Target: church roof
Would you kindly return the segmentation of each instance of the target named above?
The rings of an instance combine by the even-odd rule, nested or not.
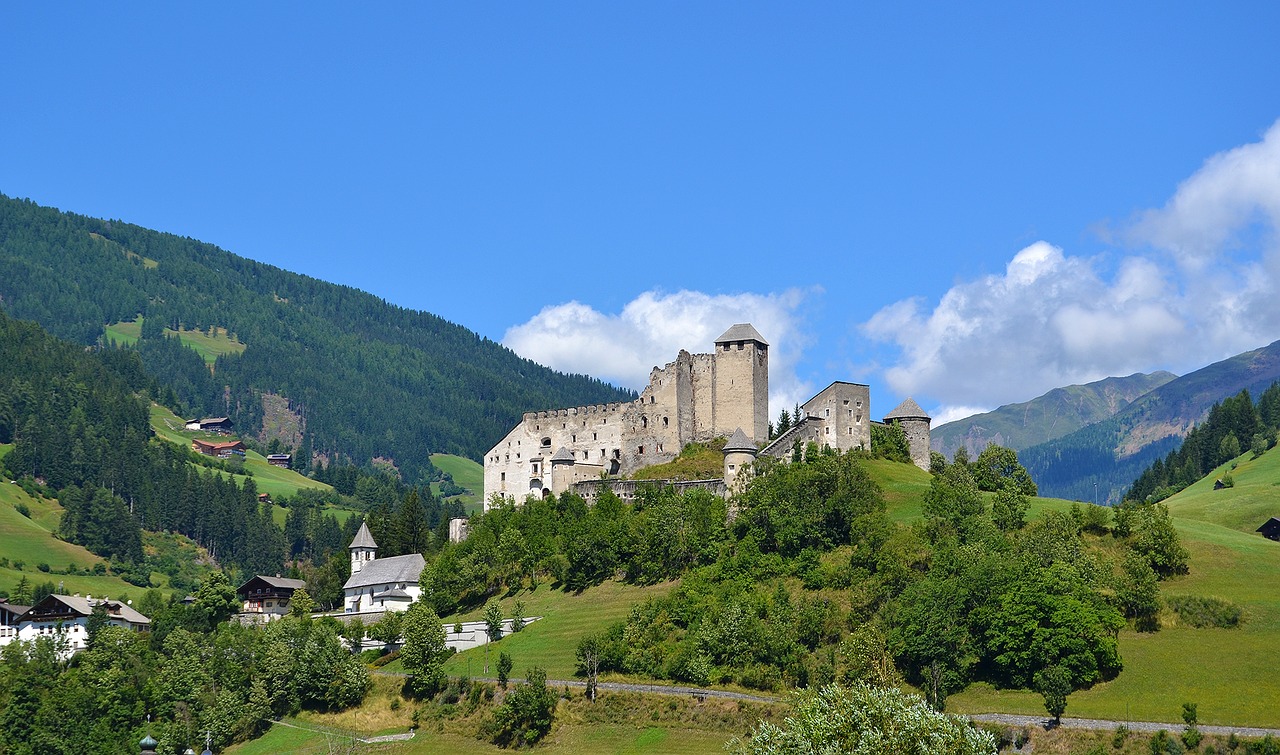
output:
[[[767,346],[767,342],[751,324],[747,323],[733,325],[722,335],[714,342],[718,344],[726,342],[745,341],[754,341]]]
[[[412,601],[413,597],[406,591],[402,589],[396,588],[374,594],[371,598],[378,599],[402,599]]]
[[[349,546],[349,549],[360,548],[372,548],[376,549],[378,547],[369,530],[366,523],[362,522],[361,526],[355,537]]]
[[[886,420],[899,419],[917,419],[921,418],[928,419],[929,415],[911,398],[909,397],[883,418]]]
[[[562,446],[551,458],[551,462],[562,462],[566,461],[570,462],[575,461],[575,457],[573,453],[568,450],[567,448]]]
[[[753,453],[757,451],[756,445],[745,434],[741,428],[737,428],[727,441],[723,449],[724,453],[745,451]]]
[[[344,589],[402,582],[418,582],[425,565],[425,558],[420,554],[415,553],[401,556],[377,559],[364,563],[359,572],[353,573],[344,585]]]

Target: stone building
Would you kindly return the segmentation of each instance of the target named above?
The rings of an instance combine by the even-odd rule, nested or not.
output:
[[[736,324],[716,340],[713,354],[691,354],[682,350],[675,361],[652,371],[649,384],[634,402],[525,413],[523,420],[486,454],[484,466],[484,503],[487,510],[495,495],[520,501],[527,495],[561,494],[571,489],[591,501],[605,487],[627,500],[646,484],[616,479],[639,469],[673,460],[687,443],[726,438],[724,475],[722,479],[681,482],[678,486],[702,487],[728,496],[746,482],[738,476],[760,455],[789,459],[798,447],[802,451],[811,443],[843,452],[871,448],[870,391],[868,385],[835,381],[803,404],[793,427],[765,446],[761,442],[768,437],[768,344],[750,324]],[[929,417],[910,397],[884,419],[901,423],[909,442],[913,462],[927,471],[929,459]]]
[[[484,493],[486,509],[494,495],[522,500],[527,494],[562,493],[577,482],[633,473],[637,469],[673,460],[686,444],[731,436],[738,428],[754,440],[768,437],[768,344],[751,324],[735,324],[715,340],[713,353],[694,354],[682,350],[674,362],[652,370],[649,383],[636,401],[526,413],[521,422],[486,454],[484,466]]]

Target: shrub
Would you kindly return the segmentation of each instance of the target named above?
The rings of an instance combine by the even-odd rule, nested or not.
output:
[[[1113,748],[1118,750],[1123,749],[1130,732],[1128,728],[1123,725],[1118,725],[1113,735],[1112,742]]]
[[[31,517],[30,509],[25,502],[19,501],[16,505],[16,510],[23,516],[27,518]]]
[[[1196,628],[1237,628],[1242,620],[1242,611],[1240,607],[1228,601],[1213,597],[1180,595],[1167,597],[1166,603],[1183,621]]]
[[[376,667],[383,667],[399,658],[399,650],[396,650],[381,656],[372,661],[372,665]]]
[[[36,565],[39,571],[47,573],[51,571],[51,568],[49,564],[42,562]]]

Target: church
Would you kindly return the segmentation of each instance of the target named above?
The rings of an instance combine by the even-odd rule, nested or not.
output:
[[[366,524],[362,523],[358,532],[349,547],[351,562],[351,575],[344,585],[344,613],[379,613],[387,611],[404,611],[421,596],[420,575],[425,566],[425,558],[418,553],[379,559],[377,553],[378,547]]]

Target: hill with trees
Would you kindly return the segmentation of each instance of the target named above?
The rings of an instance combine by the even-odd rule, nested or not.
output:
[[[1172,373],[1160,371],[1150,374],[1136,373],[1126,377],[1110,377],[1092,383],[1057,388],[1027,402],[1008,404],[993,411],[975,415],[931,428],[931,448],[952,459],[958,447],[964,446],[971,459],[992,443],[1018,451],[1065,436],[1088,425],[1110,418],[1127,407],[1136,399],[1176,378]]]
[[[1247,390],[1251,396],[1259,396],[1280,377],[1280,342],[1236,355],[1165,383],[1137,399],[1109,419],[1091,424],[1063,437],[1022,450],[1019,455],[1044,495],[1092,502],[1096,493],[1099,502],[1118,502],[1135,479],[1157,459],[1176,449],[1194,426],[1206,420],[1213,405]],[[1239,441],[1247,446],[1251,439]]]
[[[263,430],[264,397],[282,397],[305,429],[293,451],[303,463],[315,455],[365,466],[376,458],[392,462],[409,481],[436,479],[429,455],[438,451],[477,459],[528,410],[632,399],[632,394],[586,376],[559,373],[522,358],[498,344],[432,314],[397,307],[367,293],[258,263],[196,240],[158,232],[116,220],[99,220],[0,195],[0,305],[14,317],[34,320],[59,337],[87,346],[105,340],[104,328],[143,319],[134,345],[145,367],[188,413],[231,417],[242,434],[253,437]],[[195,333],[224,343],[210,365],[205,359],[215,352],[193,350]]]

